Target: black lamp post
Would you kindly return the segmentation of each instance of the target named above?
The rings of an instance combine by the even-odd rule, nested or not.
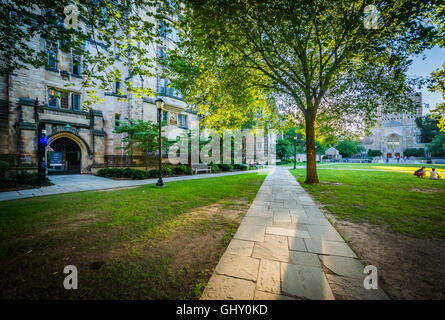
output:
[[[160,98],[157,98],[155,101],[158,112],[159,134],[159,178],[157,184],[156,182],[156,186],[160,187],[164,186],[164,183],[162,179],[162,109],[164,105],[164,101]]]
[[[296,169],[296,148],[297,140],[297,136],[294,136],[294,168],[292,169]]]

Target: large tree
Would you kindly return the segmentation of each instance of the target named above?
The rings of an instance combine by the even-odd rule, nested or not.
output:
[[[442,69],[435,70],[431,75],[432,83],[429,89],[431,91],[441,93],[443,99],[445,99],[445,64],[443,64]],[[436,120],[437,126],[441,131],[445,132],[445,102],[442,102],[433,109],[431,113],[431,117]],[[445,24],[445,20],[443,23]]]
[[[182,20],[179,26],[183,32],[183,42],[177,51],[169,54],[170,76],[189,102],[204,112],[209,112],[215,116],[208,117],[215,123],[228,123],[232,125],[244,122],[255,109],[267,116],[271,105],[279,105],[285,99],[291,100],[284,112],[289,119],[302,120],[305,130],[307,161],[307,172],[306,183],[317,183],[315,139],[316,132],[337,130],[350,131],[359,121],[371,126],[377,107],[383,105],[392,113],[415,107],[410,97],[415,91],[414,82],[406,77],[406,71],[410,63],[409,56],[431,46],[436,30],[434,26],[425,24],[423,20],[426,12],[435,10],[435,1],[345,1],[249,0],[185,0]],[[376,11],[371,10],[370,16],[366,16],[370,4],[374,4]]]
[[[416,124],[417,126],[420,130],[420,142],[423,143],[430,143],[439,132],[439,128],[438,126],[439,122],[436,118],[426,115],[428,116],[419,117],[415,119]]]

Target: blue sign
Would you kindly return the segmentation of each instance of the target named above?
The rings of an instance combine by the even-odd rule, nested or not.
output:
[[[43,135],[39,138],[39,142],[44,145],[47,145],[48,141],[48,138],[44,135]]]
[[[61,166],[63,163],[63,153],[61,152],[50,152],[50,165],[53,166]]]

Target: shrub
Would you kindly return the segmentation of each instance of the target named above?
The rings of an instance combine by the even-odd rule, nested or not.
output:
[[[98,169],[97,175],[103,177],[116,177],[118,178],[123,177],[133,179],[146,179],[150,177],[150,175],[148,171],[141,170],[137,169],[125,168],[126,169],[120,168],[103,168],[99,170]]]
[[[37,186],[38,184],[38,176],[37,172],[33,173],[22,172],[22,173],[15,174],[9,177],[5,178],[0,178],[0,188],[4,188],[15,187],[30,185]],[[44,185],[50,185],[50,181],[47,177]]]
[[[376,150],[370,149],[368,151],[368,157],[377,157],[382,156],[382,152],[380,150]]]
[[[419,157],[423,157],[424,155],[424,149],[422,148],[417,148],[419,149],[413,148],[409,148],[404,151],[405,156],[410,157],[410,156]]]
[[[235,164],[234,167],[234,169],[243,170],[241,171],[249,170],[249,166],[246,164]]]
[[[220,172],[219,171],[220,169],[218,165],[214,164],[208,166],[210,167],[212,173]]]
[[[177,174],[183,174],[187,173],[187,166],[182,164],[178,164],[173,170],[174,173]]]
[[[6,174],[6,170],[7,171],[9,167],[9,163],[0,160],[0,177],[5,177]]]
[[[170,167],[166,165],[162,165],[162,174],[166,176],[168,175],[172,175],[173,171]]]
[[[234,170],[233,165],[229,164],[219,164],[219,168],[223,171],[232,171]]]
[[[148,171],[150,177],[155,178],[159,176],[159,170],[157,169],[153,169]]]

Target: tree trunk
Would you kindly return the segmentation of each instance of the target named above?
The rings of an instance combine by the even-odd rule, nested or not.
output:
[[[319,182],[317,173],[316,162],[315,139],[315,117],[310,115],[306,115],[306,124],[305,128],[306,132],[306,150],[307,160],[306,164],[307,174],[305,184],[311,184],[317,183]]]

